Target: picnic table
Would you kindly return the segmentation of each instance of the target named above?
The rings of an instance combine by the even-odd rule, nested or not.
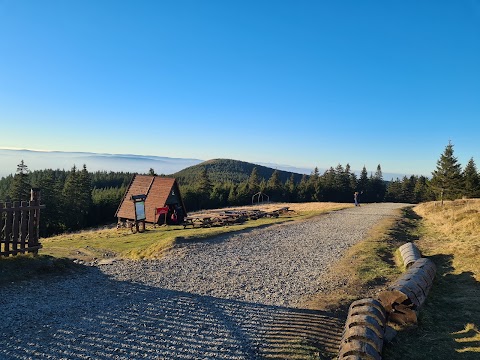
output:
[[[212,216],[208,215],[196,215],[192,216],[188,216],[184,218],[184,222],[183,224],[185,229],[188,226],[192,226],[192,228],[196,227],[211,227],[212,225]]]
[[[279,209],[268,212],[259,209],[247,210],[230,210],[212,211],[208,213],[202,213],[186,216],[182,224],[186,229],[189,225],[193,228],[197,227],[199,228],[217,226],[227,226],[243,222],[248,219],[255,220],[264,217],[277,217],[281,214],[291,211],[287,206]]]

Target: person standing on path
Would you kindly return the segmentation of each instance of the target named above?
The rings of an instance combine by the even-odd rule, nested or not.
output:
[[[358,201],[359,192],[355,192],[354,195],[354,202],[355,206],[360,206],[359,202]]]

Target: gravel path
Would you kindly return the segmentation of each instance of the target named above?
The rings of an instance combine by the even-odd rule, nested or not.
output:
[[[406,204],[371,204],[323,215],[307,221],[272,226],[194,243],[181,244],[160,261],[121,261],[89,268],[83,273],[71,276],[17,284],[1,288],[0,304],[5,320],[0,325],[0,359],[260,359],[266,357],[280,358],[292,350],[297,354],[310,345],[326,351],[336,346],[343,322],[330,315],[298,308],[300,298],[320,291],[330,285],[325,283],[327,271],[343,254],[346,249],[363,238],[368,230],[384,217],[394,216],[394,211]],[[303,338],[300,348],[295,342]]]

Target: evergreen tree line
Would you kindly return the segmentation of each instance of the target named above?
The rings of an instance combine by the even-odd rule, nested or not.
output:
[[[359,202],[393,202],[416,203],[438,200],[452,200],[460,198],[480,198],[480,174],[472,157],[463,170],[461,165],[454,155],[453,144],[449,143],[437,162],[437,166],[430,179],[424,176],[406,176],[388,182],[384,181],[380,163],[374,174],[369,174],[364,166],[358,178],[351,170],[350,165],[332,167],[320,175],[317,167],[309,176],[305,175],[297,183],[293,175],[284,182],[280,181],[278,171],[274,171],[269,180],[259,177],[257,169],[253,169],[248,179],[237,183],[231,181],[223,182],[212,182],[209,178],[206,168],[202,169],[195,184],[180,185],[186,207],[189,211],[212,208],[250,204],[255,200],[254,195],[259,192],[267,194],[270,201],[301,202],[320,201],[343,202],[353,202],[353,193],[359,192]]]
[[[427,178],[422,176],[405,177],[389,183],[384,181],[381,166],[377,166],[375,173],[369,175],[367,170],[364,166],[359,176],[352,172],[349,163],[345,167],[339,164],[336,168],[331,167],[321,175],[316,167],[310,175],[305,175],[296,183],[293,175],[284,182],[280,181],[277,170],[269,179],[259,178],[257,168],[253,168],[251,175],[247,180],[238,183],[230,182],[211,182],[206,169],[202,169],[195,184],[181,185],[182,196],[188,210],[194,210],[251,204],[259,199],[254,195],[260,192],[266,194],[270,201],[297,202],[323,201],[328,202],[353,202],[353,196],[354,192],[359,192],[359,201],[367,203],[388,201],[417,203],[434,199],[434,194],[429,190]]]
[[[333,167],[321,174],[317,168],[309,175],[304,175],[298,182],[298,174],[292,174],[286,181],[282,181],[276,169],[268,179],[260,177],[258,169],[254,167],[247,179],[239,182],[230,181],[211,181],[206,167],[202,168],[195,181],[184,184],[179,183],[181,192],[187,211],[253,204],[254,194],[263,193],[268,196],[268,200],[278,202],[309,202],[314,201],[353,202],[353,194],[358,191],[360,203],[381,202],[395,202],[416,203],[435,200],[452,200],[463,197],[473,198],[480,197],[480,175],[472,157],[463,170],[453,153],[453,146],[450,142],[437,162],[437,166],[430,179],[423,176],[408,176],[388,182],[384,181],[380,164],[370,176],[364,166],[359,176],[351,171],[350,165]],[[15,174],[0,179],[0,201],[14,201],[29,200],[31,187],[41,188],[42,203],[46,205],[46,209],[42,211],[41,236],[45,236],[115,222],[114,215],[134,174],[126,172],[88,172],[85,164],[80,171],[74,166],[70,171],[50,169],[30,172],[22,160]],[[147,174],[154,175],[154,170],[150,169]]]
[[[18,166],[15,175],[10,175],[0,180],[0,199],[7,201],[28,201],[30,197],[30,188],[37,188],[41,189],[41,203],[46,205],[46,209],[42,210],[40,225],[40,235],[44,237],[68,231],[74,231],[90,227],[113,222],[115,212],[124,194],[133,174],[121,172],[101,172],[89,173],[85,165],[80,171],[74,165],[70,171],[49,169],[30,172],[27,165],[22,161]]]

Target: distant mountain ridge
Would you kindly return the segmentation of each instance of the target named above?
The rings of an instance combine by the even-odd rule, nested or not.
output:
[[[80,168],[85,164],[90,172],[101,171],[128,172],[137,173],[147,173],[151,167],[158,173],[167,174],[171,174],[187,167],[203,162],[204,160],[197,159],[175,158],[127,154],[110,154],[79,152],[44,151],[0,149],[0,178],[15,173],[19,162],[23,159],[29,170],[58,169],[70,170],[75,165]]]
[[[128,172],[137,173],[147,173],[151,167],[158,174],[172,175],[192,166],[205,162],[205,160],[189,158],[175,158],[147,155],[98,153],[82,152],[44,151],[22,149],[0,149],[0,177],[4,177],[15,173],[19,163],[23,159],[29,170],[60,169],[69,170],[75,165],[80,168],[85,164],[90,172],[101,171]],[[249,169],[255,166],[263,168],[269,168],[272,173],[274,168],[283,171],[301,173],[309,174],[312,169],[305,169],[284,165],[271,164],[257,165],[240,161],[239,163],[250,164]]]
[[[59,169],[69,170],[75,165],[80,168],[85,164],[90,172],[101,171],[125,172],[138,173],[147,173],[151,167],[158,174],[170,175],[179,173],[179,176],[187,176],[182,170],[205,162],[205,160],[189,158],[174,158],[149,155],[117,154],[82,152],[42,151],[23,149],[0,149],[0,177],[4,177],[15,173],[19,163],[22,159],[30,170]],[[224,178],[235,179],[243,179],[250,174],[253,167],[257,165],[257,170],[266,169],[261,176],[269,178],[275,168],[282,173],[282,180],[284,180],[287,172],[289,178],[291,173],[302,175],[311,173],[314,168],[310,169],[271,163],[249,163],[238,160],[229,160],[236,163],[242,175],[224,174]],[[389,180],[402,177],[406,174],[390,173],[383,172],[384,179]],[[219,165],[209,164],[209,171],[215,171]],[[326,169],[319,168],[319,173],[323,174]],[[361,171],[355,171],[357,177]],[[367,169],[370,173],[374,169]],[[208,161],[216,161],[221,159],[216,159]]]
[[[277,170],[281,181],[284,182],[293,175],[296,183],[300,182],[303,174],[285,171],[243,161],[228,159],[212,159],[189,167],[173,174],[173,175],[182,185],[193,184],[195,183],[203,169],[206,168],[209,179],[214,182],[229,182],[239,183],[248,179],[251,174],[253,169],[257,167],[258,176],[266,180],[270,178],[275,170]]]

